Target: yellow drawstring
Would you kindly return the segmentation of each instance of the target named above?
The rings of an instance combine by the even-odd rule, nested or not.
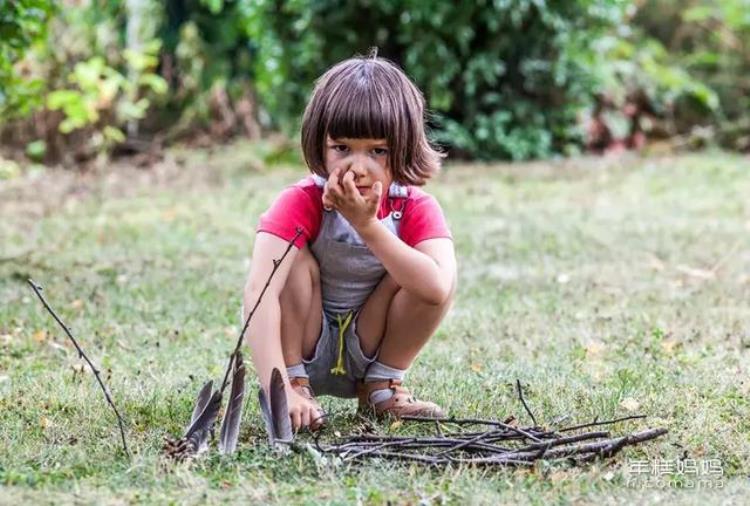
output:
[[[330,369],[330,373],[334,375],[346,375],[346,370],[344,366],[344,334],[346,330],[351,322],[354,311],[350,311],[342,321],[341,315],[337,314],[336,316],[339,329],[338,344],[339,350],[337,362],[334,368]]]

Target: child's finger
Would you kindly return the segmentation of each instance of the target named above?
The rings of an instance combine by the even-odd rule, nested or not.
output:
[[[295,431],[300,429],[301,425],[300,424],[301,420],[300,413],[296,410],[292,412],[291,411],[290,415],[292,423],[292,427]]]
[[[329,176],[326,186],[331,194],[336,197],[342,195],[342,190],[339,184],[339,177],[340,169],[338,168],[333,170]]]
[[[376,181],[373,185],[372,187],[373,193],[376,198],[377,202],[380,202],[380,200],[382,196],[383,190],[383,186],[381,182],[380,181]]]
[[[358,192],[354,180],[354,176],[353,172],[348,171],[344,176],[342,180],[344,191],[351,193],[355,195],[359,193]]]
[[[310,409],[307,407],[305,407],[302,412],[301,415],[301,423],[300,428],[302,428],[309,427],[311,422],[310,415]]]

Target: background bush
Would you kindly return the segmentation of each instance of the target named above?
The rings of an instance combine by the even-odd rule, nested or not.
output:
[[[378,45],[380,54],[397,62],[414,79],[427,98],[433,137],[455,156],[488,159],[544,158],[559,154],[643,147],[648,139],[663,138],[674,145],[691,147],[714,143],[737,150],[750,151],[750,0],[677,1],[577,0],[483,0],[460,2],[401,0],[63,0],[55,10],[47,0],[0,1],[0,148],[14,156],[73,165],[113,153],[133,153],[182,138],[205,145],[240,135],[257,138],[262,131],[282,130],[294,138],[303,108],[316,78],[334,63]]]
[[[50,0],[0,0],[0,118],[6,118],[20,114],[26,114],[38,101],[38,89],[41,84],[39,80],[31,80],[23,74],[22,69],[15,69],[14,64],[22,59],[25,53],[33,43],[43,37],[47,23],[52,11]]]
[[[664,47],[672,61],[695,81],[704,83],[717,97],[717,106],[708,110],[700,103],[685,100],[675,108],[675,129],[682,132],[688,131],[697,125],[701,127],[702,134],[706,139],[732,149],[744,151],[750,150],[750,1],[746,0],[646,0],[632,20],[635,26]]]
[[[380,47],[380,54],[400,64],[425,92],[432,113],[437,139],[462,153],[479,158],[534,159],[576,149],[583,137],[576,118],[580,110],[590,104],[596,83],[592,66],[598,59],[592,48],[596,40],[620,22],[623,3],[615,0],[550,2],[528,0],[441,2],[406,0],[344,2],[338,0],[248,1],[243,2],[248,34],[258,47],[255,80],[262,102],[274,119],[285,126],[296,125],[313,80],[328,66],[357,52],[365,53],[371,44]]]

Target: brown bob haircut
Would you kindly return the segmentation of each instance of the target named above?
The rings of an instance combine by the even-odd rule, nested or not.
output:
[[[411,185],[422,185],[440,169],[441,154],[430,145],[425,132],[424,119],[424,99],[420,91],[395,64],[384,58],[378,58],[374,49],[369,56],[357,56],[338,63],[319,78],[304,114],[301,135],[302,148],[306,163],[313,173],[327,178],[324,153],[327,134],[333,139],[348,138],[361,138],[386,139],[389,149],[389,164],[393,179],[397,183]]]

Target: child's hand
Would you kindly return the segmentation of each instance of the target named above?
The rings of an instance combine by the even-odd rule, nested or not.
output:
[[[321,426],[323,413],[320,413],[313,403],[290,388],[286,388],[288,410],[292,425],[292,427],[295,432],[302,429],[307,428],[315,430]]]
[[[326,208],[338,210],[357,230],[376,219],[377,212],[382,194],[382,183],[377,181],[362,195],[354,182],[354,173],[350,171],[345,172],[341,178],[341,168],[332,170],[325,187],[323,197],[323,204]]]

